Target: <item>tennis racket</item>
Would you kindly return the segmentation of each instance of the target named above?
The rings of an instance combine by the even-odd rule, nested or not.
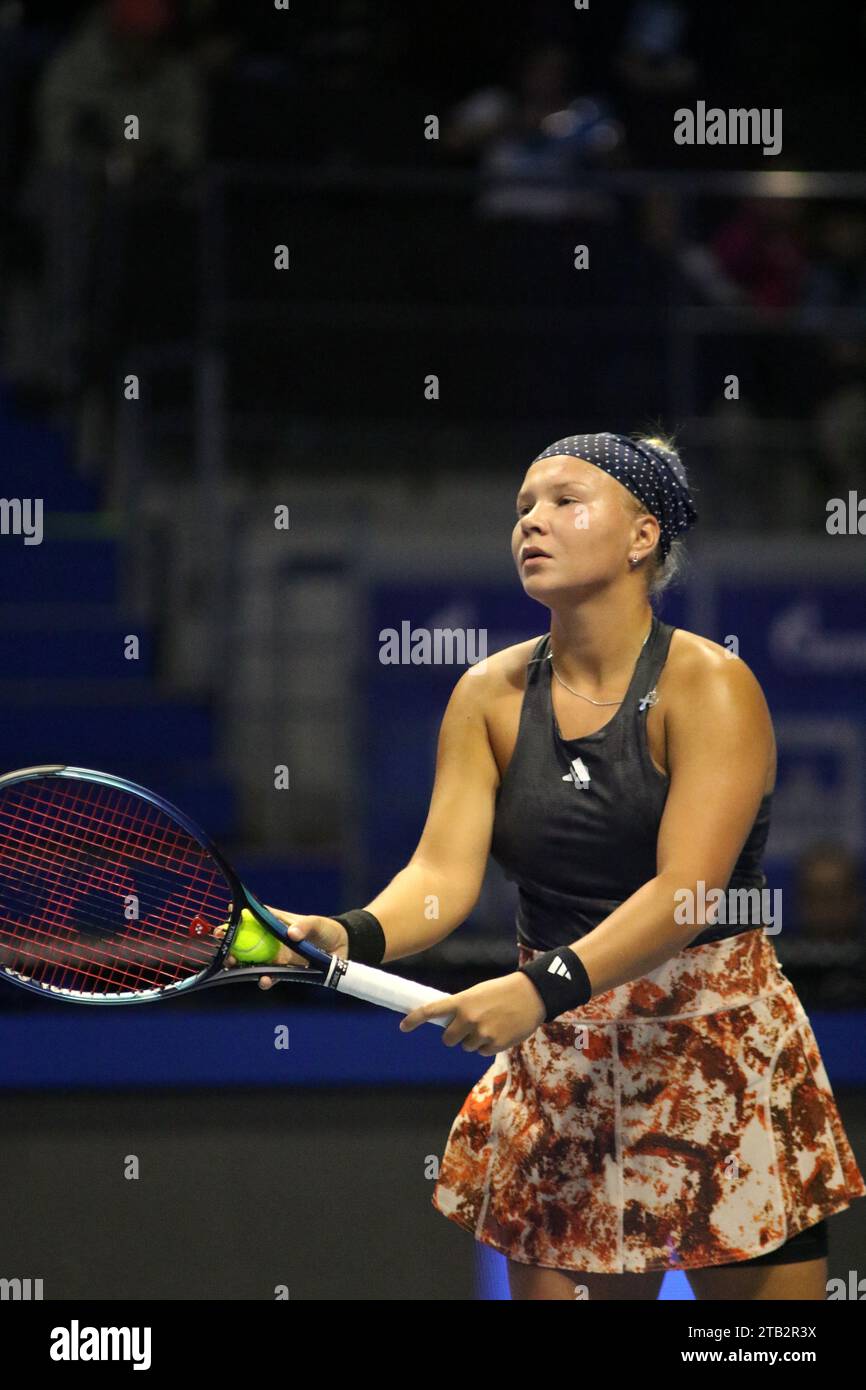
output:
[[[0,978],[38,993],[70,1002],[104,1005],[146,1003],[229,982],[262,978],[323,986],[405,1014],[418,1005],[449,997],[444,993],[360,963],[342,960],[307,941],[289,938],[286,925],[255,898],[209,838],[189,818],[157,794],[124,779],[88,769],[53,765],[21,769],[0,777]],[[225,966],[243,909],[249,910],[266,930],[308,962],[307,966]],[[453,1014],[430,1020],[445,1028]],[[228,922],[224,936],[213,933]]]

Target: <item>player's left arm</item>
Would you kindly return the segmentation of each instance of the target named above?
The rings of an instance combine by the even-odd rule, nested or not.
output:
[[[678,952],[715,918],[681,925],[674,916],[683,889],[698,895],[701,882],[707,895],[714,889],[725,889],[757,814],[775,753],[772,721],[760,684],[743,660],[701,647],[684,660],[666,715],[669,790],[658,833],[656,874],[592,931],[571,947],[585,964],[595,995],[645,974]]]

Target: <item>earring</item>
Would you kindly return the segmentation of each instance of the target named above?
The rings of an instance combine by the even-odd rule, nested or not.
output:
[[[632,555],[630,558],[630,564],[633,568],[639,561],[639,557],[636,555]]]

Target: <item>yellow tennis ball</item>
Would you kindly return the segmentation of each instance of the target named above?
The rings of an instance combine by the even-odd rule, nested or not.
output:
[[[237,959],[245,962],[261,964],[273,962],[279,950],[280,942],[258,923],[257,918],[247,909],[243,909],[238,927],[229,951]]]

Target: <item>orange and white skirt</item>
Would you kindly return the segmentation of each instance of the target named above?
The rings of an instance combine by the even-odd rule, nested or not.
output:
[[[452,1126],[431,1201],[437,1210],[518,1263],[597,1274],[697,1268],[744,1260],[775,1250],[788,1239],[866,1194],[866,1185],[850,1147],[808,1017],[765,932],[755,928],[721,941],[683,950],[648,975],[597,995],[585,1005],[541,1026],[525,1041],[499,1054],[469,1094]],[[519,946],[520,964],[540,953]]]

